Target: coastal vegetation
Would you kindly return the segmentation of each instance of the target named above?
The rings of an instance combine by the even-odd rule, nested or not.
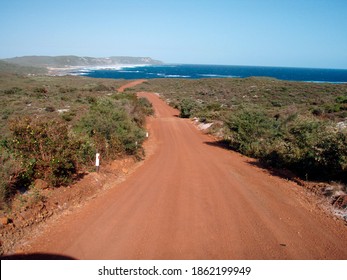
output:
[[[48,72],[46,68],[29,66],[22,66],[15,64],[6,62],[2,60],[0,60],[0,73],[4,73],[2,74],[9,73],[23,75],[31,74],[34,75],[41,74],[39,75],[45,74],[49,73]]]
[[[290,82],[267,78],[225,79],[157,79],[149,80],[134,88],[127,89],[122,93],[118,93],[116,89],[127,82],[123,80],[102,79],[68,76],[61,77],[43,76],[22,76],[3,72],[0,76],[0,162],[2,166],[0,173],[0,197],[1,207],[5,207],[15,193],[24,192],[35,184],[35,180],[42,180],[53,188],[70,184],[82,173],[93,169],[95,152],[101,153],[103,162],[129,155],[139,159],[143,157],[144,152],[141,146],[146,134],[143,128],[146,116],[153,113],[153,108],[147,99],[135,97],[138,90],[157,92],[171,105],[180,110],[180,117],[195,119],[202,123],[210,124],[208,131],[218,137],[217,143],[251,157],[258,158],[264,165],[292,171],[303,179],[346,182],[347,174],[347,85],[304,83]]]
[[[242,79],[202,79],[198,80],[166,79],[150,80],[141,85],[141,90],[158,92],[169,104],[180,110],[180,117],[194,118],[200,122],[213,124],[209,129],[210,133],[216,135],[225,146],[249,156],[257,158],[265,165],[293,171],[302,178],[307,180],[342,181],[346,182],[347,178],[347,84],[326,84],[280,81],[275,79],[267,78],[252,78]]]
[[[145,117],[153,112],[151,105],[147,100],[130,93],[118,93],[116,89],[127,81],[121,80],[107,80],[68,76],[63,77],[35,76],[26,77],[7,73],[0,75],[0,163],[2,167],[0,171],[0,208],[6,207],[15,193],[25,191],[33,186],[37,180],[43,181],[51,188],[68,185],[78,178],[80,174],[93,169],[96,151],[100,153],[104,163],[114,159],[129,155],[139,159],[143,157],[144,153],[141,145],[145,138],[145,133],[144,129]]]

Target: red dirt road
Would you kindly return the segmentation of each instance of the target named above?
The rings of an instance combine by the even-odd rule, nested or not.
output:
[[[137,80],[127,83],[119,88],[118,89],[117,91],[120,92],[124,92],[125,90],[125,89],[133,87],[142,83],[146,81],[145,79],[139,79],[141,80]]]
[[[65,217],[49,228],[36,240],[32,242],[30,251],[59,254],[79,259],[347,259],[347,227],[340,221],[335,220],[319,210],[296,184],[271,175],[266,171],[252,165],[253,160],[215,146],[212,138],[198,131],[189,120],[181,119],[175,116],[178,112],[168,106],[153,93],[138,93],[149,99],[155,107],[156,116],[148,121],[150,137],[146,144],[151,154],[142,165],[123,182],[93,200],[77,212]]]

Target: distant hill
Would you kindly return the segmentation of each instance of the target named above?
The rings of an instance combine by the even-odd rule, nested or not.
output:
[[[162,64],[162,61],[155,60],[149,57],[138,57],[118,56],[114,56],[106,58],[83,57],[75,56],[25,56],[21,57],[18,57],[6,59],[2,61],[22,66],[53,68],[75,67],[80,66],[102,66],[122,64]]]
[[[24,75],[33,74],[47,74],[48,72],[46,68],[37,67],[27,66],[22,66],[17,64],[9,63],[6,62],[2,60],[0,60],[0,73],[8,73]]]

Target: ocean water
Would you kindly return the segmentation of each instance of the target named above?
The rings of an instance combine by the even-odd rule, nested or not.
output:
[[[347,83],[347,69],[328,69],[306,68],[272,67],[246,66],[198,65],[176,64],[178,65],[163,64],[165,65],[146,65],[115,67],[109,67],[105,69],[100,68],[96,69],[83,69],[75,70],[72,74],[77,75],[81,75],[98,78],[133,79],[175,78],[198,79],[205,78],[242,78],[254,76],[259,77],[270,77],[282,80],[309,82]]]

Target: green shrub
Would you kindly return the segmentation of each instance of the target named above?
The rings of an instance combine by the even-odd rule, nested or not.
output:
[[[263,112],[259,110],[249,109],[243,109],[239,111],[234,113],[230,113],[226,118],[226,125],[230,132],[228,139],[232,148],[245,154],[251,156],[259,157],[264,153],[265,147],[270,143],[268,142],[275,138],[277,133],[275,120],[269,117]]]
[[[139,107],[140,106],[141,106],[143,113],[147,116],[153,115],[154,114],[154,110],[152,104],[153,103],[150,103],[148,99],[144,97],[140,97],[138,100]]]
[[[274,119],[269,117],[264,113],[258,110],[247,109],[243,109],[228,116],[225,122],[230,134],[226,137],[232,148],[244,154],[258,158],[273,166],[292,170],[304,178],[319,179],[329,178],[333,179],[346,180],[347,176],[347,133],[339,131],[335,129],[325,121],[318,120],[314,118],[295,115],[290,115],[285,119]]]
[[[342,103],[346,104],[347,102],[347,95],[343,96],[342,94],[342,96],[338,96],[336,99],[337,104],[338,103]]]
[[[262,158],[275,166],[288,168],[295,171],[298,174],[306,178],[322,179],[327,178],[341,179],[346,178],[347,164],[347,137],[345,132],[338,132],[331,126],[325,122],[311,118],[303,117],[299,117],[294,120],[282,128],[283,137],[275,142],[269,147],[269,152]]]
[[[146,116],[149,116],[154,114],[154,110],[151,103],[149,102],[147,98],[134,98],[136,99],[129,100],[122,104],[127,108],[128,108],[128,113],[137,124],[137,125],[141,127],[144,126]]]
[[[280,102],[273,100],[272,99],[271,103],[273,107],[282,107],[282,104]]]
[[[91,107],[89,112],[83,117],[78,125],[79,130],[86,133],[92,139],[97,150],[104,155],[103,159],[113,159],[121,153],[134,154],[139,145],[143,142],[145,133],[130,116],[126,111],[126,106],[109,98],[104,98],[99,100]],[[125,102],[129,107],[129,111],[134,111],[134,107],[132,107],[130,103]]]
[[[73,120],[73,119],[76,115],[76,113],[74,112],[70,112],[70,111],[68,112],[64,112],[61,116],[63,120],[69,122]]]
[[[322,109],[318,108],[314,108],[312,111],[312,114],[316,116],[321,116],[323,113]]]
[[[45,111],[48,112],[54,112],[55,110],[56,109],[52,106],[49,106],[45,108]]]
[[[10,153],[5,147],[0,146],[0,166],[1,164],[0,173],[0,209],[4,209],[7,202],[14,191],[15,185],[17,181],[18,177],[21,172],[21,168],[20,164]]]
[[[48,89],[45,87],[37,87],[33,89],[33,92],[38,93],[48,93]]]
[[[23,90],[22,89],[17,87],[13,87],[13,88],[2,91],[5,93],[3,94],[10,95],[11,95],[19,93]]]
[[[341,108],[341,104],[333,103],[335,104],[329,104],[325,105],[325,108],[324,108],[327,113],[333,113],[340,112]]]
[[[96,97],[92,96],[87,96],[86,98],[89,104],[93,104],[96,103],[97,99]]]
[[[118,100],[130,100],[135,101],[137,98],[135,94],[131,94],[124,92],[120,92],[122,93],[117,93],[112,96],[113,99]]]
[[[76,148],[80,145],[70,138],[68,128],[66,124],[60,121],[54,120],[46,120],[26,117],[20,118],[10,123],[10,128],[12,135],[12,141],[14,153],[21,161],[24,171],[22,174],[22,180],[30,182],[39,178],[47,181],[53,186],[57,186],[61,184],[65,184],[69,182],[77,171],[77,165]]]
[[[194,109],[196,106],[195,102],[191,99],[190,99],[184,98],[186,99],[181,100],[178,106],[178,108],[180,111],[180,117],[183,118],[190,118],[192,114]]]
[[[216,111],[220,111],[222,107],[222,105],[218,102],[212,102],[210,103],[209,103],[205,106],[207,111],[211,111],[215,112]]]
[[[77,88],[73,87],[60,87],[59,90],[60,93],[72,93],[77,91]]]
[[[103,84],[99,84],[89,90],[92,92],[98,92],[107,91],[111,91],[115,89],[111,88],[110,88],[106,86]]]
[[[222,118],[222,114],[221,111],[213,111],[205,110],[201,110],[194,115],[198,118],[199,118],[199,121],[202,122],[206,123],[209,122],[214,122],[215,120],[219,120]]]

